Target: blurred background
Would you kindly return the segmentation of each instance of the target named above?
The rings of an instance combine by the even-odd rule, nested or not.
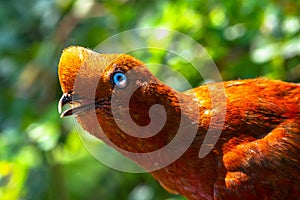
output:
[[[105,1],[85,0],[25,0],[21,1],[15,0],[8,1],[0,0],[0,178],[0,199],[6,200],[23,199],[34,200],[39,199],[76,200],[84,199],[89,200],[104,199],[108,200],[123,199],[135,200],[174,199],[184,199],[183,197],[172,195],[164,191],[150,175],[119,172],[103,165],[90,155],[83,146],[76,131],[72,118],[60,119],[57,110],[57,105],[61,92],[57,76],[57,66],[62,49],[71,45],[79,45],[92,49],[102,41],[122,31],[139,27],[165,27],[184,33],[203,45],[217,65],[224,80],[264,77],[295,82],[300,82],[300,1],[288,0],[258,0],[221,1],[215,0],[208,1],[176,0],[155,1],[141,0],[109,0]],[[172,60],[172,62],[164,61],[178,71],[183,70],[181,60]],[[201,82],[190,71],[188,75],[191,84],[196,87]],[[153,55],[157,63],[165,59],[163,53],[158,56]],[[186,50],[194,53],[187,43]]]

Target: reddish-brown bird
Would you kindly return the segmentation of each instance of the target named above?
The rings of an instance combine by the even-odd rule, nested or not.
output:
[[[142,153],[152,152],[168,145],[176,136],[182,122],[189,124],[183,128],[185,134],[180,140],[191,137],[188,126],[196,131],[190,146],[178,159],[161,169],[150,172],[166,190],[183,195],[189,199],[284,199],[300,199],[300,85],[292,83],[262,79],[251,79],[207,84],[182,93],[167,86],[152,75],[142,62],[126,54],[99,54],[81,47],[70,47],[65,49],[61,57],[58,70],[60,83],[64,94],[60,101],[60,108],[66,104],[71,104],[72,108],[63,112],[62,117],[74,115],[85,130],[111,145],[113,144],[120,148],[129,152]],[[122,153],[135,161],[146,169],[153,169],[156,162],[160,163],[170,156],[173,150],[169,149],[168,153],[144,159],[138,159],[130,154]],[[157,130],[157,134],[147,137],[147,132],[151,129],[137,129],[136,127],[146,127],[154,119],[165,119],[163,127]],[[204,139],[209,128],[222,131],[220,136],[215,145]],[[218,103],[213,106],[209,91],[224,85],[226,95],[214,95]],[[218,126],[218,120],[212,122],[212,117],[218,118],[223,112],[217,108],[221,105],[225,105],[225,123]],[[209,146],[213,149],[203,158],[199,158],[199,150],[203,145]],[[157,104],[162,105],[166,112],[154,112],[154,116],[149,115],[152,106]],[[130,89],[135,89],[128,100],[127,96]],[[112,108],[113,103],[119,107],[115,112]],[[178,148],[174,148],[174,152],[181,148],[178,141]],[[105,135],[99,129],[99,123]],[[129,111],[130,117],[126,115]]]

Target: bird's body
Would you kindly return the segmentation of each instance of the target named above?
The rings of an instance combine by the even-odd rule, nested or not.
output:
[[[202,159],[198,159],[198,152],[200,148],[202,139],[195,141],[188,151],[178,160],[169,167],[174,170],[167,169],[152,173],[159,180],[167,179],[167,182],[174,191],[179,191],[190,199],[300,199],[300,127],[299,112],[300,104],[299,100],[300,86],[295,84],[286,83],[279,81],[273,81],[262,79],[250,79],[248,80],[241,80],[224,82],[227,100],[227,104],[225,124],[218,142],[212,152]],[[210,98],[207,86],[202,86],[195,89],[196,94],[198,98],[208,100],[201,103],[206,108],[210,107]],[[205,109],[199,121],[204,121],[206,118],[205,113],[210,113],[210,109]],[[203,131],[198,131],[197,136],[203,135]]]
[[[196,131],[191,143],[181,156],[173,162],[158,170],[151,170],[157,161],[166,160],[171,156],[172,151],[143,159],[138,159],[130,153],[120,152],[129,157],[149,171],[160,183],[167,190],[174,193],[179,193],[191,199],[300,199],[300,85],[278,81],[262,79],[251,79],[207,84],[182,93],[176,91],[157,80],[146,68],[143,63],[127,55],[101,55],[80,47],[71,47],[64,51],[59,66],[59,77],[64,95],[61,100],[61,106],[67,103],[78,103],[78,106],[66,111],[61,115],[65,116],[76,114],[78,120],[85,130],[103,140],[110,145],[114,145],[129,152],[140,153],[148,153],[162,148],[170,143],[175,138],[181,123],[189,124],[183,127],[184,135],[181,140],[188,138],[192,131]],[[137,125],[143,127],[147,126],[153,118],[149,117],[149,109],[156,104],[163,105],[166,112],[166,119],[164,124],[157,134],[150,137],[136,137],[147,133],[146,129],[137,129],[133,126],[128,126],[133,122]],[[205,157],[199,159],[199,149],[204,145],[212,145],[204,139],[209,128],[222,131],[216,143]],[[211,92],[220,86],[225,89],[225,95],[214,95],[214,102],[224,105],[225,110],[219,110],[219,105],[212,105]],[[218,120],[212,122],[212,116],[218,117],[222,111],[226,114],[222,124]],[[122,97],[130,87],[136,89],[130,96],[130,100]],[[112,105],[117,102],[118,107],[116,114],[112,112]],[[156,112],[154,118],[162,119],[164,113]],[[98,125],[99,123],[104,133],[99,133]],[[126,116],[126,111],[130,113],[130,117]],[[134,132],[138,135],[128,135]],[[128,79],[128,83],[121,85]]]

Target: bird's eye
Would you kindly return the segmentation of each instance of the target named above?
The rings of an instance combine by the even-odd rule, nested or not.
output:
[[[112,80],[113,84],[117,86],[118,88],[122,88],[126,87],[128,80],[126,76],[123,72],[118,71],[116,72],[112,75]]]

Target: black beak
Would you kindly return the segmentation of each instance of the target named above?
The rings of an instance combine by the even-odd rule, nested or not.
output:
[[[72,92],[67,92],[69,93],[64,93],[60,99],[58,105],[58,111],[61,115],[60,116],[61,118],[73,115],[76,115],[85,111],[90,110],[95,108],[95,102],[89,102],[85,101],[81,98],[79,98],[76,94],[72,95]],[[62,112],[62,109],[65,104],[69,104],[73,107],[71,108],[66,110]]]
[[[64,105],[69,104],[72,102],[72,95],[69,93],[64,93],[60,99],[58,105],[58,110],[59,114],[61,114],[60,116],[61,118],[64,117],[71,115],[72,115],[72,112],[70,112],[66,113],[65,110],[62,114],[62,109]],[[67,109],[66,111],[68,111]]]

